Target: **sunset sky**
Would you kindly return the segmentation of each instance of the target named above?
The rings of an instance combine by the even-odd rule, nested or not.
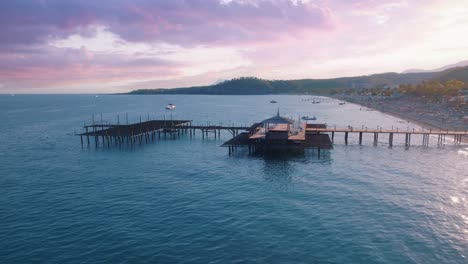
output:
[[[217,81],[242,76],[254,76],[271,79],[323,78],[360,75],[391,71],[400,72],[411,68],[430,69],[468,59],[468,0],[362,0],[230,0],[15,0],[0,2],[0,93],[96,93],[123,92],[140,88],[165,88],[211,84]]]

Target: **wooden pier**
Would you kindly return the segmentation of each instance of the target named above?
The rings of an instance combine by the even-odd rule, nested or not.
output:
[[[83,126],[85,132],[76,135],[80,136],[81,146],[109,147],[114,146],[132,146],[152,142],[163,137],[174,139],[183,135],[194,137],[198,133],[204,139],[211,136],[217,139],[221,139],[221,131],[228,131],[233,138],[220,145],[229,148],[230,154],[239,147],[248,147],[249,153],[269,149],[318,149],[320,155],[320,149],[332,149],[337,134],[342,134],[344,138],[344,144],[348,146],[350,134],[358,138],[359,145],[364,145],[364,135],[373,135],[373,145],[379,145],[379,139],[385,138],[384,142],[388,140],[388,147],[394,146],[396,136],[404,137],[404,145],[409,148],[412,144],[412,137],[417,136],[422,140],[421,145],[429,146],[431,136],[437,137],[437,146],[444,146],[448,138],[453,139],[453,144],[461,144],[468,135],[468,131],[432,130],[417,130],[385,129],[381,128],[375,129],[362,128],[358,129],[349,126],[345,128],[331,128],[323,124],[302,124],[298,131],[291,133],[289,119],[280,117],[278,112],[277,116],[249,126],[193,125],[191,120],[150,120],[128,124],[106,124],[102,122]],[[265,124],[272,121],[282,121],[266,132],[259,132],[265,129]]]
[[[175,138],[183,134],[193,137],[196,135],[197,129],[203,138],[207,137],[211,134],[216,138],[220,138],[222,129],[231,133],[233,137],[238,135],[240,131],[248,131],[250,127],[241,126],[201,125],[192,125],[192,120],[149,120],[147,121],[124,125],[120,124],[110,124],[100,123],[83,126],[85,132],[77,134],[80,138],[82,147],[86,144],[88,146],[94,145],[96,148],[101,146],[104,147],[128,145],[130,146],[153,142],[157,139],[166,138]],[[94,144],[91,143],[91,138],[94,142]]]
[[[358,134],[359,144],[363,145],[363,134],[373,134],[373,144],[377,145],[379,141],[379,137],[382,135],[387,135],[388,139],[388,143],[390,147],[394,145],[394,135],[405,135],[405,146],[409,147],[411,144],[412,135],[418,135],[422,137],[422,146],[428,146],[429,142],[430,136],[437,136],[437,145],[444,145],[447,138],[453,138],[454,144],[461,144],[463,141],[463,137],[468,136],[468,131],[433,130],[420,130],[412,129],[414,130],[389,129],[370,129],[364,128],[360,129],[349,128],[307,128],[307,133],[330,133],[332,142],[334,142],[335,134],[340,133],[344,134],[344,140],[346,145],[348,145],[349,134]]]

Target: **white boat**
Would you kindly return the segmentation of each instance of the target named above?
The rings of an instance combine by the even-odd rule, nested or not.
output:
[[[173,110],[177,107],[173,104],[168,104],[165,109],[169,110]]]
[[[303,115],[302,120],[315,120],[318,119],[314,116],[310,117],[308,116],[304,116]]]

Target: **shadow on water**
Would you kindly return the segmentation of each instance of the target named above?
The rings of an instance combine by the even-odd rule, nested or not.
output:
[[[264,179],[270,182],[281,183],[287,184],[292,181],[292,177],[299,166],[306,165],[313,166],[318,163],[323,164],[330,163],[330,151],[321,151],[320,158],[318,155],[317,150],[305,150],[303,149],[299,150],[278,151],[268,151],[255,155],[263,157],[264,163]]]

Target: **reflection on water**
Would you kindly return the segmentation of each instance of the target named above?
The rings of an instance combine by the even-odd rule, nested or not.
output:
[[[263,173],[264,171],[264,179],[267,181],[277,183],[288,184],[291,182],[293,173],[294,173],[294,168],[288,160],[272,159],[265,159],[264,164]]]
[[[468,156],[468,148],[463,148],[465,149],[461,149],[457,152],[462,155]]]
[[[314,149],[293,149],[291,150],[271,151],[265,152],[261,154],[257,154],[259,158],[263,158],[263,165],[264,179],[271,182],[288,184],[292,179],[293,175],[297,174],[296,168],[299,166],[305,166],[309,165],[314,166],[314,163],[319,164],[325,164],[330,163],[330,150],[321,150],[319,157],[318,151]]]
[[[320,158],[316,149],[293,153],[267,153],[263,155],[249,155],[247,148],[238,148],[230,157],[227,149],[218,146],[231,137],[230,133],[221,134],[221,139],[181,137],[177,140],[161,139],[154,143],[131,148],[80,148],[79,139],[70,134],[94,113],[104,113],[105,119],[127,112],[134,117],[150,112],[152,117],[163,117],[163,112],[153,113],[170,102],[179,106],[173,117],[201,122],[249,125],[272,115],[278,109],[268,101],[276,99],[285,115],[310,112],[330,125],[399,127],[398,119],[373,111],[361,111],[352,103],[341,106],[332,102],[311,105],[298,96],[100,96],[98,105],[94,96],[0,96],[0,129],[2,137],[0,147],[0,220],[0,233],[9,239],[0,239],[0,263],[19,263],[42,262],[65,263],[75,260],[86,262],[149,262],[168,263],[197,262],[245,262],[284,263],[467,263],[468,241],[468,146],[412,147],[406,151],[402,137],[396,138],[393,149],[385,148],[386,138],[376,148],[367,143],[359,147],[357,137],[350,137],[350,144],[345,146],[343,136],[335,136],[335,149],[321,152]],[[64,111],[48,111],[53,106]],[[373,142],[371,137],[364,137],[364,142]]]

